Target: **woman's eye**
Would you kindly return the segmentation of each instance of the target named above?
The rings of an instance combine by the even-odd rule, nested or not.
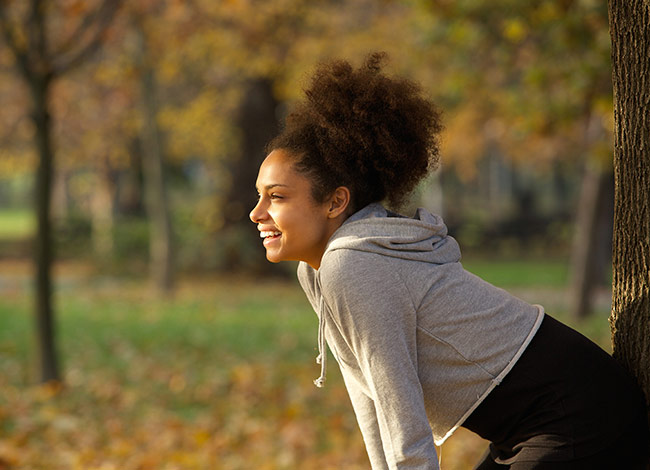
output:
[[[277,194],[273,193],[270,195],[271,199],[282,199],[282,196],[281,196]]]

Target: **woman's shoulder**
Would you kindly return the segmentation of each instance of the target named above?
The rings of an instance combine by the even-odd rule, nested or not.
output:
[[[395,274],[386,257],[376,253],[354,249],[342,248],[326,253],[323,258],[319,272],[322,287],[338,290],[343,289],[347,286],[371,283],[376,285],[389,280]]]

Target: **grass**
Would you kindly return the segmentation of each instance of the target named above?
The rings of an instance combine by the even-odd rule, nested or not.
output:
[[[566,260],[551,259],[543,260],[533,260],[511,259],[502,260],[481,258],[472,258],[467,260],[463,260],[463,264],[466,269],[493,284],[507,288],[532,286],[562,288],[568,283],[568,265]]]
[[[34,233],[36,223],[35,218],[32,212],[27,210],[15,209],[9,210],[5,209],[0,211],[0,239],[21,239],[29,237]]]
[[[142,282],[112,282],[89,285],[84,279],[59,281],[56,297],[59,347],[65,373],[65,389],[36,385],[36,358],[33,350],[30,294],[20,282],[5,284],[0,304],[0,468],[23,469],[215,469],[365,468],[365,455],[340,377],[333,366],[327,394],[315,388],[310,381],[318,375],[319,367],[315,364],[317,320],[296,284],[244,281],[202,280],[186,281],[173,298],[159,298]]]
[[[368,469],[365,452],[338,368],[331,360],[326,389],[316,389],[311,382],[320,372],[315,362],[317,321],[297,284],[249,279],[185,279],[173,298],[161,298],[150,290],[145,282],[104,279],[65,267],[58,270],[56,304],[59,345],[65,376],[65,387],[38,386],[33,341],[32,303],[26,271],[0,280],[0,384],[0,469],[189,469]],[[467,264],[470,269],[496,276],[490,280],[498,284],[512,278],[516,289],[531,297],[557,297],[559,280],[556,276],[539,286],[539,270],[562,275],[561,263],[535,264],[482,262]],[[449,470],[470,468],[484,450],[485,442],[462,429],[444,445],[443,466]],[[594,316],[587,336],[600,338],[607,329],[606,320]],[[524,269],[534,281],[523,282],[523,273]]]

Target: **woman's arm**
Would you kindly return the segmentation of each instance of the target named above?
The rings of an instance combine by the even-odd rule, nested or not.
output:
[[[392,469],[438,469],[438,461],[431,431],[424,406],[423,394],[417,371],[416,310],[406,285],[390,263],[390,258],[375,254],[349,250],[339,250],[327,254],[327,260],[321,267],[321,287],[329,312],[328,318],[329,328],[336,328],[345,344],[334,346],[349,348],[355,358],[375,411],[375,418],[388,467]],[[371,422],[368,402],[358,397],[362,392],[350,379],[346,383],[354,404],[357,400],[362,406],[356,415]],[[376,431],[367,434],[376,441]],[[373,428],[373,424],[366,424],[361,427]]]
[[[377,415],[374,402],[369,396],[362,392],[360,388],[349,383],[350,377],[344,373],[343,376],[357,419],[358,424],[362,434],[366,448],[367,453],[373,470],[388,470],[386,458],[384,454],[380,432],[377,420]]]

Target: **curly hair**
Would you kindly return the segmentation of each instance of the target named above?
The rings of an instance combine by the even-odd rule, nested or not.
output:
[[[269,143],[266,150],[284,149],[296,159],[295,169],[312,179],[312,198],[321,203],[339,186],[349,187],[351,195],[351,209],[355,211],[372,202],[387,201],[392,207],[399,207],[420,181],[437,166],[439,154],[438,135],[442,129],[440,113],[432,102],[423,97],[419,85],[405,78],[391,78],[382,73],[382,64],[386,57],[386,53],[372,53],[356,71],[347,61],[339,60],[321,64],[312,76],[309,88],[305,90],[306,100],[297,105],[288,116],[283,131]]]

